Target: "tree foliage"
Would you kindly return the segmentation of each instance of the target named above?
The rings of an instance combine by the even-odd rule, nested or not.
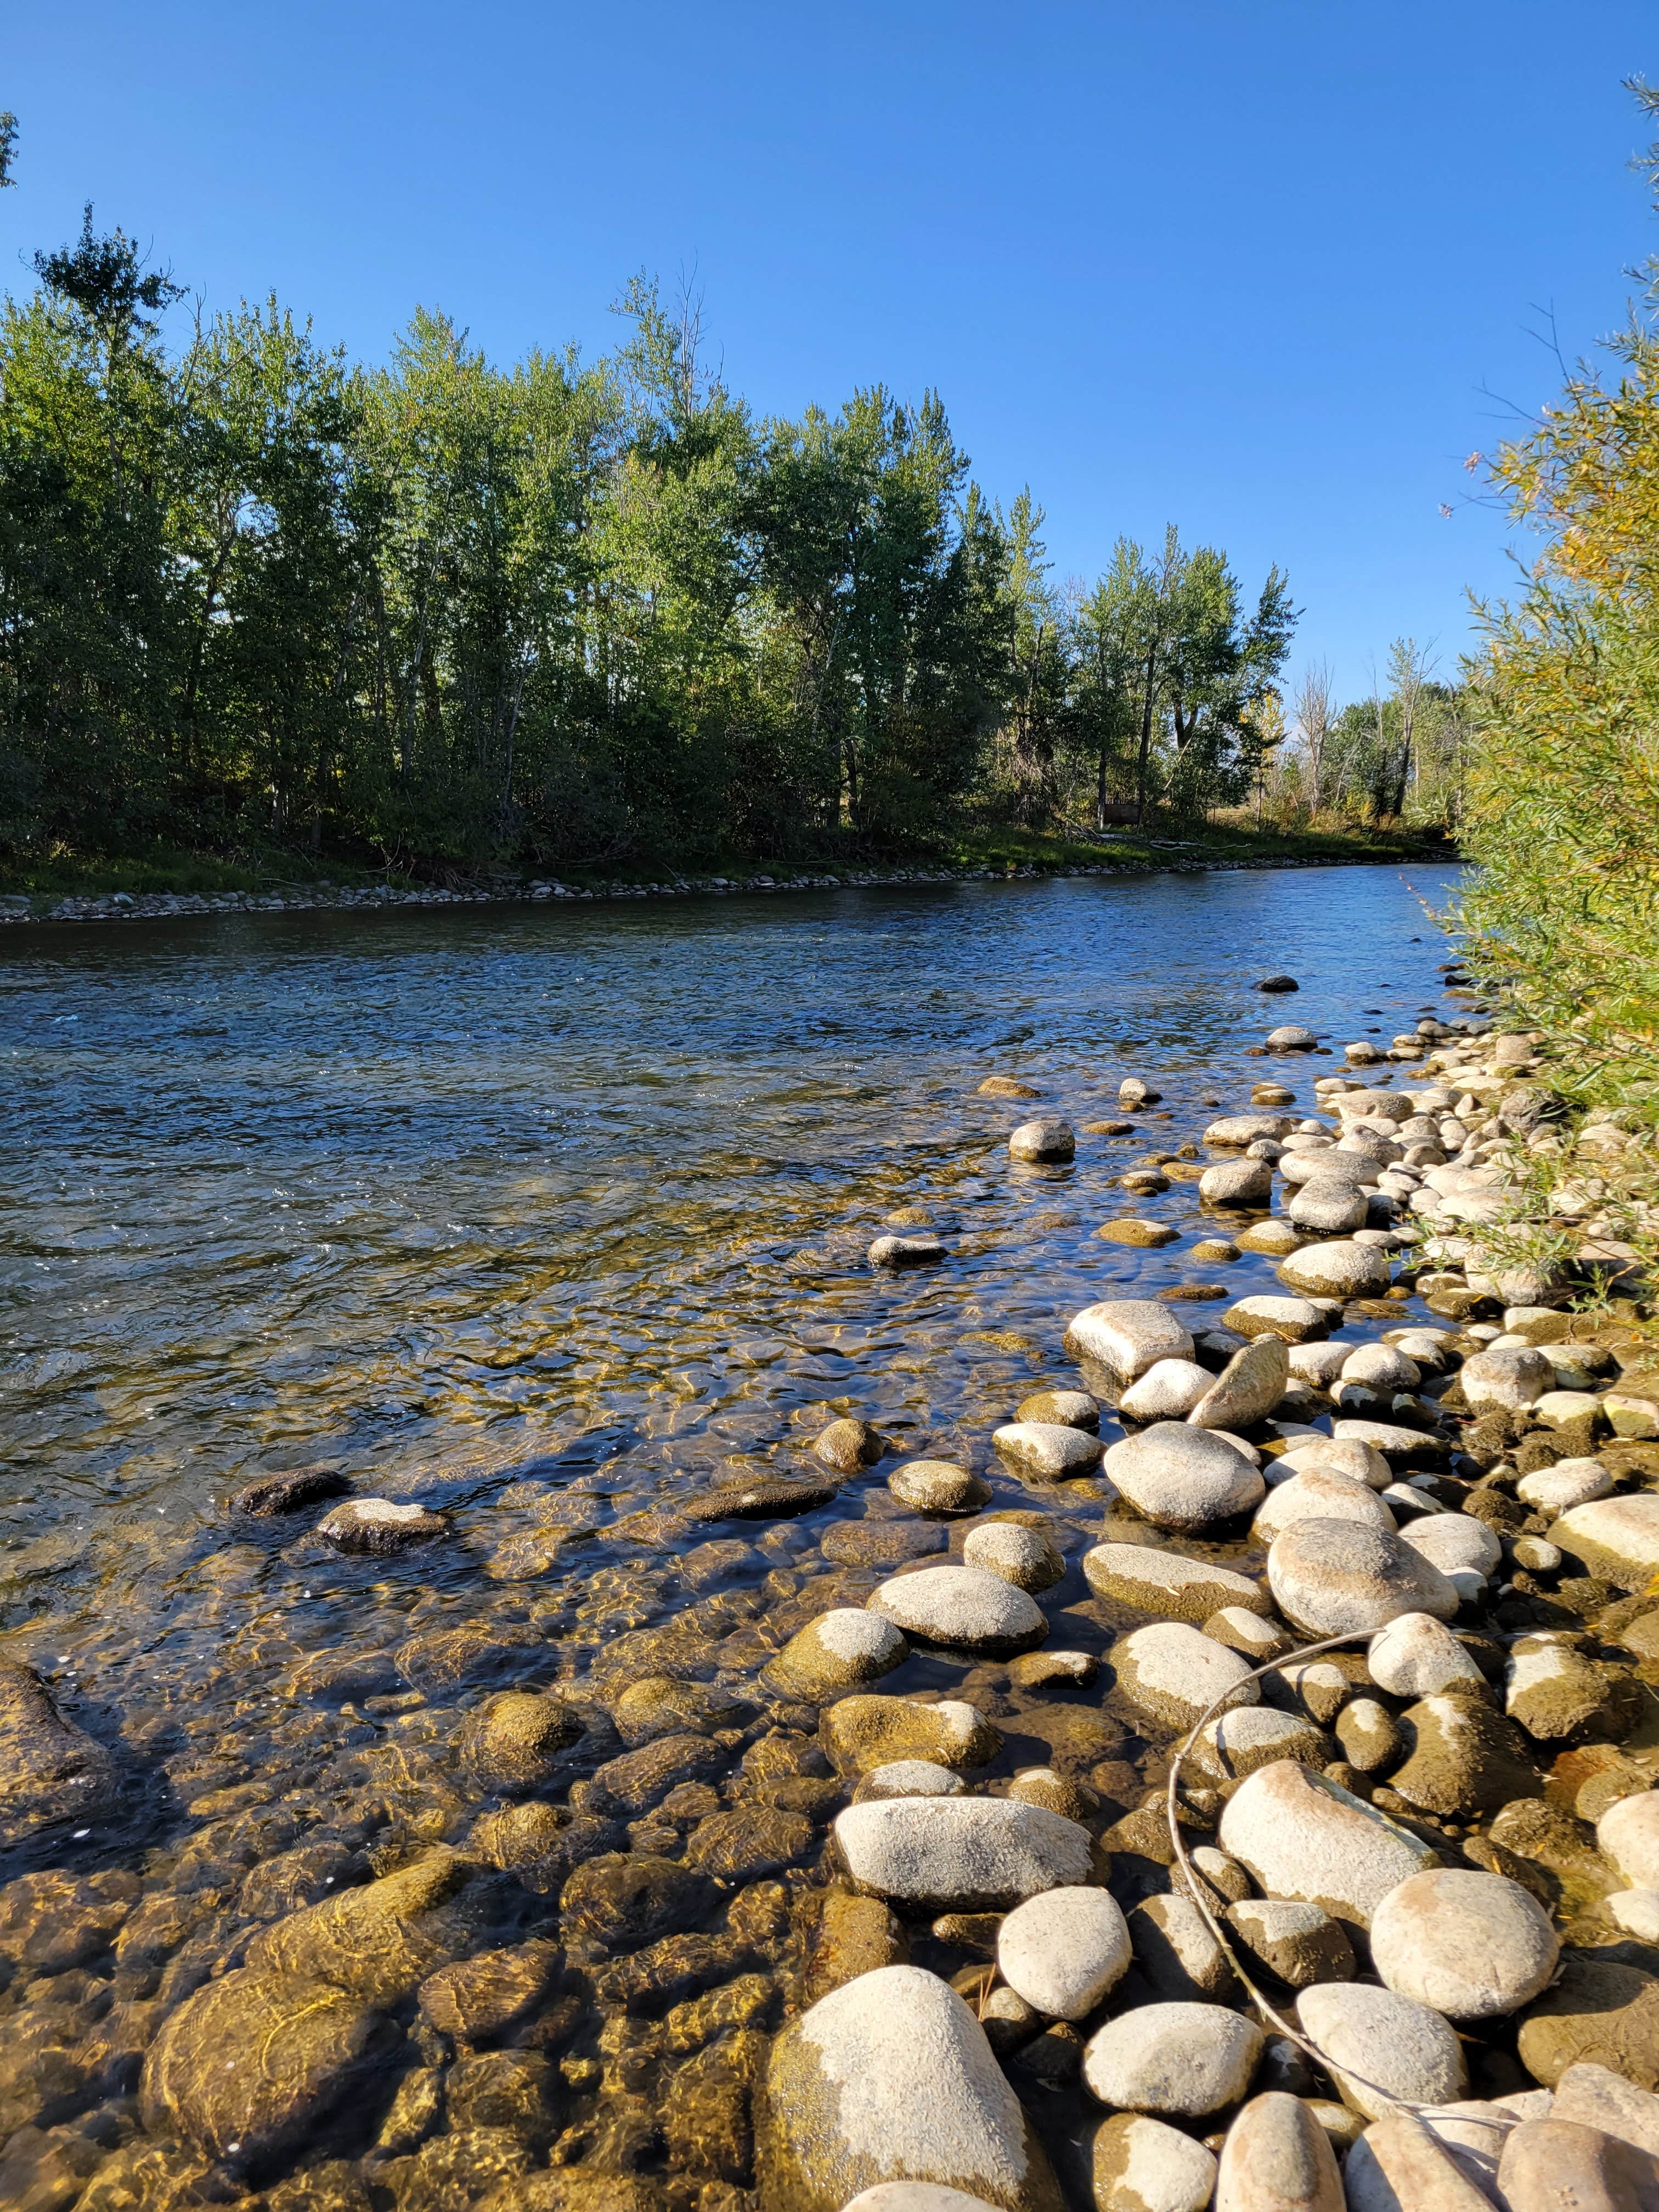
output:
[[[1102,819],[1114,799],[1164,799],[1194,813],[1245,794],[1296,616],[1279,570],[1249,605],[1219,550],[1119,546],[1097,584],[1055,586],[1030,489],[1004,510],[975,483],[937,393],[911,404],[879,384],[793,419],[758,419],[703,362],[700,310],[636,276],[617,302],[625,335],[606,358],[536,351],[507,368],[489,362],[441,313],[418,308],[382,368],[355,366],[275,301],[194,320],[179,344],[166,337],[180,286],[88,212],[78,240],[33,258],[38,289],[0,308],[0,847],[119,850],[147,839],[231,851],[261,844],[361,851],[426,868],[809,852],[829,837],[924,842],[972,811],[1036,823]],[[0,118],[0,174],[9,167],[15,126]]]

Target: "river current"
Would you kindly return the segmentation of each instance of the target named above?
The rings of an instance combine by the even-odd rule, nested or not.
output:
[[[235,1886],[262,1856],[295,1850],[294,1824],[226,1826],[297,1790],[322,1808],[380,1790],[379,1842],[464,1841],[478,1804],[455,1775],[449,1740],[459,1715],[523,1667],[421,1677],[393,1656],[421,1632],[479,1623],[541,1644],[530,1686],[579,1689],[617,1638],[729,1595],[734,1662],[880,1577],[818,1557],[823,1530],[847,1519],[901,1520],[884,1477],[902,1458],[954,1459],[986,1474],[1000,1507],[1049,1504],[998,1465],[990,1433],[1031,1390],[1077,1381],[1060,1338],[1080,1305],[1225,1275],[1225,1298],[1175,1309],[1195,1325],[1276,1279],[1266,1257],[1196,1267],[1183,1253],[1207,1229],[1192,1180],[1130,1201],[1114,1179],[1149,1149],[1175,1152],[1266,1077],[1291,1084],[1304,1112],[1329,1059],[1246,1057],[1276,1021],[1304,1022],[1334,1046],[1447,1013],[1436,923],[1455,872],[1430,865],[927,886],[604,905],[230,916],[171,925],[17,930],[0,942],[0,1653],[37,1668],[67,1713],[117,1751],[129,1780],[119,1822],[40,1836],[0,1869],[131,1869],[163,1885],[209,1829],[224,1862],[212,1972],[246,1940]],[[693,1529],[678,1554],[636,1541],[636,1520],[735,1476],[811,1473],[813,1437],[844,1413],[877,1424],[889,1455],[822,1510],[782,1524]],[[453,1516],[447,1536],[391,1559],[340,1559],[309,1538],[313,1518],[239,1522],[228,1501],[257,1475],[333,1468],[362,1493],[424,1502]],[[1009,1129],[1030,1113],[1109,1118],[1129,1073],[1163,1093],[1127,1138],[1081,1134],[1070,1167],[1021,1166],[1006,1152]],[[1066,1538],[1072,1568],[1044,1602],[1068,1644],[1101,1650],[1112,1626],[1074,1565],[1093,1510],[1082,1501]],[[894,1277],[871,1270],[866,1248],[896,1218],[945,1237],[946,1264]],[[1140,1251],[1091,1235],[1120,1211],[1169,1222],[1180,1241]],[[884,1688],[947,1689],[963,1671],[922,1661]],[[977,1092],[993,1073],[1032,1085],[1030,1104]],[[1004,1720],[1015,1765],[1048,1753]],[[404,1800],[368,1771],[380,1755],[400,1762]],[[1295,999],[1252,988],[1276,969],[1300,980]],[[579,2064],[559,2124],[580,2121]]]

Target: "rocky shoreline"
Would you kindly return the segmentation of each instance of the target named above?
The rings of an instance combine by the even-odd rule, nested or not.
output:
[[[118,892],[76,896],[0,895],[0,925],[161,920],[225,914],[321,910],[384,911],[396,908],[535,904],[783,892],[1158,873],[1167,871],[1230,872],[1374,864],[1375,856],[1219,855],[1173,840],[1142,840],[1168,856],[1148,861],[1124,857],[1092,866],[1044,868],[1032,866],[866,869],[838,872],[758,872],[742,877],[711,875],[643,882],[605,879],[569,884],[550,877],[454,887],[391,883],[351,886],[323,883],[265,893],[198,894]]]
[[[414,1607],[384,1646],[307,1650],[263,1632],[278,1692],[251,1695],[229,1741],[216,1713],[130,1725],[113,1748],[34,1668],[0,1666],[0,1841],[32,1866],[0,1887],[0,2201],[51,2212],[161,2212],[210,2203],[255,2212],[1608,2212],[1659,2203],[1659,1370],[1638,1254],[1591,1169],[1627,1152],[1555,1100],[1540,1040],[1435,1021],[1305,1083],[1317,1039],[1287,1024],[1252,1095],[1127,1164],[1106,1242],[1153,1249],[1177,1238],[1158,1202],[1191,1183],[1211,1219],[1187,1256],[1214,1274],[1250,1251],[1276,1261],[1279,1284],[1195,1318],[1218,1284],[1095,1303],[1073,1315],[1052,1382],[1007,1407],[982,1466],[902,1458],[869,1422],[837,1419],[795,1460],[616,1516],[600,1485],[512,1482],[483,1502],[364,1495],[328,1468],[270,1474],[225,1500],[222,1550],[194,1578],[208,1604],[269,1559],[306,1577],[418,1577],[433,1547],[477,1550],[477,1604]],[[1040,1115],[1008,1137],[1010,1175],[1063,1175],[1081,1146],[1145,1143],[1157,1091],[1129,1077],[1110,1121]],[[172,1840],[128,1860],[100,1850],[146,1760],[161,1760],[179,1811]],[[874,1269],[950,1266],[952,1237],[901,1206],[869,1249]],[[987,1079],[990,1097],[1035,1096],[1017,1073]],[[1560,1165],[1549,1190],[1546,1211],[1527,1162]]]

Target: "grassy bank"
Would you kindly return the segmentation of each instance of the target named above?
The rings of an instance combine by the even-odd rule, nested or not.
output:
[[[1130,870],[1196,865],[1345,863],[1454,856],[1454,848],[1437,838],[1364,830],[1338,833],[1256,831],[1159,818],[1147,826],[1089,836],[1007,827],[968,829],[924,847],[872,849],[862,841],[829,842],[797,862],[763,862],[732,855],[696,872],[744,879],[763,871],[783,881],[799,875],[915,867],[1049,872],[1104,865]],[[358,855],[316,854],[276,847],[233,858],[160,847],[112,857],[62,849],[28,861],[0,859],[0,896],[28,898],[33,908],[64,899],[110,896],[258,895],[322,886],[354,889],[390,881],[401,886],[429,879],[401,868],[375,868]],[[680,873],[671,857],[545,872],[577,888],[607,883],[672,882]],[[441,879],[447,888],[507,890],[544,872],[527,866],[518,870],[446,871]]]

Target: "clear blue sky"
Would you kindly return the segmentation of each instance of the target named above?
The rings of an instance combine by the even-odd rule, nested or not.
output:
[[[936,385],[983,483],[1005,501],[1028,480],[1044,507],[1057,574],[1098,570],[1119,532],[1156,538],[1166,520],[1228,550],[1249,586],[1278,558],[1306,611],[1297,653],[1326,655],[1348,697],[1396,633],[1437,639],[1447,668],[1467,637],[1464,589],[1502,586],[1506,535],[1461,467],[1559,380],[1535,332],[1552,309],[1564,352],[1579,354],[1623,318],[1630,267],[1659,243],[1641,183],[1625,166],[1644,135],[1620,78],[1659,67],[1659,19],[1651,5],[1532,0],[1309,0],[869,4],[665,6],[658,0],[250,4],[12,0],[0,49],[0,102],[21,117],[20,187],[0,200],[0,259],[71,236],[88,196],[218,307],[272,289],[359,356],[379,358],[416,301],[447,309],[495,356],[574,338],[590,353],[616,340],[607,307],[629,271],[695,269],[726,379],[762,411],[793,412],[878,379],[913,397]]]

